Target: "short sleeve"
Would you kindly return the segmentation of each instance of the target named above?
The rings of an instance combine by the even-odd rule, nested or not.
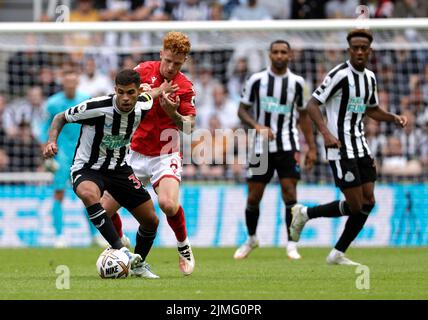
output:
[[[337,72],[332,78],[329,73],[324,79],[321,85],[313,92],[312,96],[317,99],[317,100],[323,104],[335,93],[335,90],[334,90],[336,86],[340,81],[343,77],[342,77],[340,72]]]
[[[377,82],[375,77],[373,73],[371,76],[370,74],[371,87],[371,91],[370,98],[369,98],[367,106],[372,107],[378,106],[379,104],[377,88]]]
[[[65,111],[65,118],[67,122],[72,123],[76,123],[83,124],[88,123],[91,119],[99,117],[104,115],[102,111],[102,109],[98,108],[88,109],[87,102],[87,101],[84,102],[79,104],[66,110]]]
[[[260,84],[260,79],[254,75],[253,75],[246,81],[245,85],[242,90],[240,102],[246,105],[252,105],[255,101],[255,92]]]
[[[195,116],[196,116],[195,102],[195,92],[193,86],[190,87],[190,88],[180,95],[180,105],[178,109],[178,111],[181,115],[186,116],[190,115]]]

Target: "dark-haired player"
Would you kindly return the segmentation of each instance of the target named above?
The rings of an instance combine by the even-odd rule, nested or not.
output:
[[[264,70],[254,74],[248,79],[242,95],[238,113],[240,119],[250,127],[256,130],[255,142],[252,152],[261,162],[257,164],[249,164],[247,181],[248,189],[247,206],[245,212],[245,216],[248,234],[248,240],[235,251],[234,259],[245,259],[255,247],[259,246],[256,232],[259,216],[259,205],[262,199],[265,188],[272,178],[276,170],[281,187],[282,198],[286,206],[285,215],[285,220],[288,233],[287,254],[290,259],[300,259],[296,244],[290,237],[289,227],[291,223],[291,209],[296,203],[296,186],[300,176],[299,154],[300,150],[297,120],[309,146],[309,151],[306,156],[306,168],[310,169],[316,159],[316,148],[313,136],[312,125],[303,103],[304,79],[289,70],[288,65],[291,55],[291,49],[289,43],[283,40],[278,40],[271,43],[269,53],[271,66]],[[263,132],[268,134],[263,138]],[[265,167],[264,172],[258,172]]]
[[[140,76],[135,70],[126,69],[119,72],[115,79],[115,94],[87,100],[55,116],[49,130],[49,138],[43,153],[45,158],[50,158],[58,153],[57,139],[64,125],[68,123],[78,123],[82,125],[71,168],[72,183],[74,191],[84,204],[91,221],[100,232],[112,248],[123,250],[131,259],[131,270],[134,275],[150,278],[158,278],[150,269],[145,259],[150,250],[154,240],[158,224],[158,220],[150,196],[125,160],[132,136],[141,121],[152,107],[153,97],[147,93],[140,94]],[[135,254],[131,253],[123,244],[110,218],[100,203],[101,197],[106,189],[119,203],[131,212],[140,224],[136,238]]]
[[[403,127],[408,123],[406,117],[387,112],[379,107],[376,86],[376,79],[374,73],[366,68],[371,51],[372,34],[364,29],[355,29],[347,34],[349,60],[337,66],[328,73],[323,82],[314,92],[307,105],[307,109],[311,118],[323,136],[326,149],[326,155],[333,172],[336,186],[341,190],[345,197],[345,201],[335,201],[310,208],[297,204],[292,209],[291,237],[298,242],[303,227],[308,220],[321,217],[333,217],[348,216],[344,230],[336,245],[327,258],[327,264],[354,265],[360,265],[345,257],[345,252],[362,229],[370,213],[375,206],[374,183],[377,177],[375,163],[364,135],[364,128],[363,119],[365,115],[377,121],[393,122]],[[327,116],[327,123],[325,123],[319,108],[321,105],[325,105]]]

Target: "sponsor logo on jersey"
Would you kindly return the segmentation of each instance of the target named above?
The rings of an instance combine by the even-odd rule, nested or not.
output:
[[[357,113],[365,113],[366,107],[366,105],[365,105],[362,97],[353,97],[348,100],[347,110],[348,112]]]
[[[261,109],[267,112],[270,112],[282,114],[289,114],[291,111],[291,107],[290,105],[280,104],[278,99],[275,97],[263,97],[260,102]]]
[[[116,136],[109,135],[105,135],[102,140],[101,145],[105,146],[108,149],[116,149],[129,145],[130,141],[130,138],[126,139],[125,140],[125,135],[114,135]]]

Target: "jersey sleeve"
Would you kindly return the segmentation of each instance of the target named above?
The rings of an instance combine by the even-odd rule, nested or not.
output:
[[[323,104],[333,95],[335,94],[337,89],[336,86],[343,78],[342,73],[338,72],[332,77],[331,77],[329,73],[324,79],[321,85],[313,92],[312,96],[317,99],[317,100]]]
[[[259,78],[254,75],[253,75],[246,81],[245,85],[242,90],[240,102],[246,105],[250,105],[251,106],[255,101],[255,96],[256,84],[258,79]]]
[[[306,109],[305,92],[307,92],[306,84],[304,79],[302,77],[298,77],[296,81],[296,89],[295,96],[296,106],[298,110],[304,110]]]
[[[88,109],[87,102],[89,101],[85,101],[81,103],[64,111],[66,121],[70,123],[89,124],[89,126],[92,122],[91,120],[93,119],[104,115],[101,108],[98,108]]]
[[[181,115],[186,116],[190,115],[195,116],[196,116],[195,102],[195,92],[193,86],[191,86],[186,90],[180,96],[179,94],[180,100],[180,105],[178,109],[178,111]]]
[[[373,74],[368,78],[370,78],[372,90],[370,97],[367,104],[368,107],[374,107],[379,105],[378,95],[377,88],[377,82],[374,74]]]

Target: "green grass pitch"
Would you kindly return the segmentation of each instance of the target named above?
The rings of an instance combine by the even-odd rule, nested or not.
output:
[[[178,269],[178,258],[174,248],[154,248],[147,259],[153,269],[162,279],[152,280],[133,278],[113,280],[102,280],[96,272],[95,263],[101,248],[57,249],[0,249],[1,270],[0,275],[0,299],[148,299],[155,300],[242,299],[246,300],[319,299],[428,299],[428,256],[426,248],[351,248],[348,252],[349,257],[369,267],[369,289],[357,289],[356,283],[361,273],[356,273],[356,267],[336,266],[327,266],[324,259],[330,248],[300,248],[303,260],[291,261],[286,258],[284,248],[260,248],[254,251],[248,259],[236,262],[232,257],[235,248],[194,248],[196,267],[194,274],[187,277],[182,276]],[[61,290],[56,288],[57,277],[61,274],[55,273],[57,265],[67,265],[70,271],[70,288]]]

